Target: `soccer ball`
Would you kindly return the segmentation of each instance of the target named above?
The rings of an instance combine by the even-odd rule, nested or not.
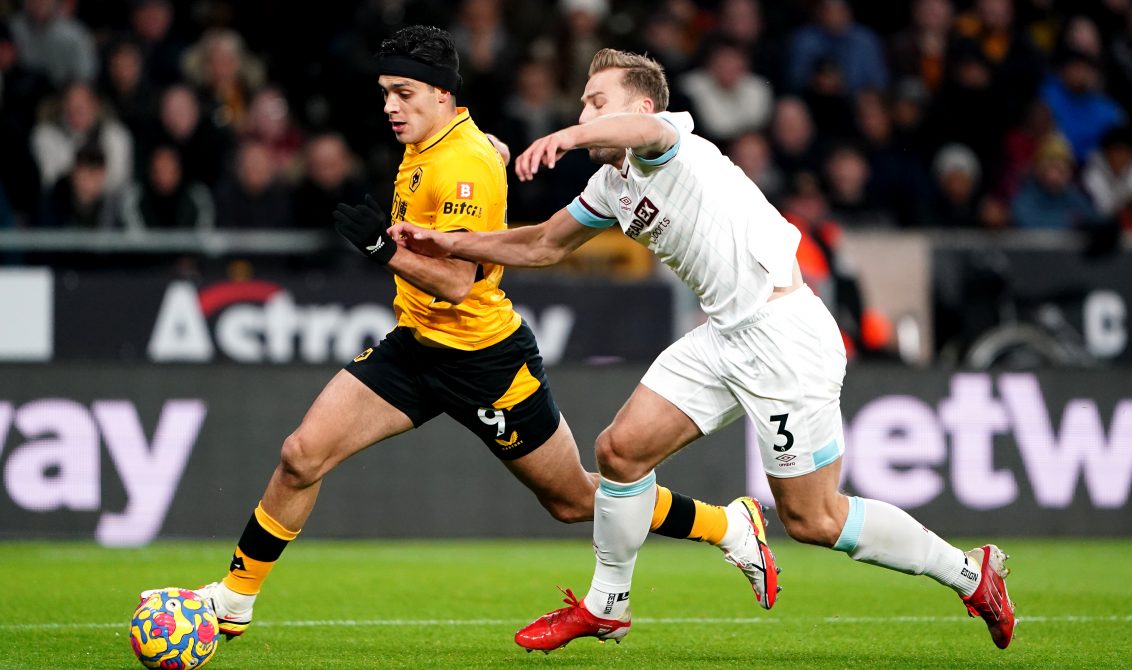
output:
[[[203,666],[211,659],[218,646],[218,623],[211,606],[197,594],[187,589],[172,587],[148,592],[148,597],[143,598],[134,612],[130,626],[130,642],[134,653],[146,668],[164,670],[186,670]]]

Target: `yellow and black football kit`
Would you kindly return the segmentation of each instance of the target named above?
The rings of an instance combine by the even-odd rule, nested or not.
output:
[[[560,413],[550,391],[535,338],[500,288],[503,266],[483,263],[476,268],[475,282],[466,299],[457,305],[437,299],[397,276],[394,306],[398,326],[374,348],[361,353],[345,368],[419,426],[443,412],[476,433],[500,459],[516,459],[543,444],[557,429]],[[408,144],[396,178],[391,219],[441,231],[490,231],[506,229],[506,177],[502,158],[463,108],[458,108],[456,117],[437,134],[417,144]]]

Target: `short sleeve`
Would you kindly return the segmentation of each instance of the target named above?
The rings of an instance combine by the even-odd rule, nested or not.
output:
[[[659,156],[652,158],[646,158],[630,152],[630,159],[641,167],[654,168],[662,166],[671,161],[678,154],[682,136],[686,133],[690,133],[693,129],[694,125],[690,114],[686,112],[677,113],[665,112],[660,112],[656,116],[670,125],[676,132],[677,138],[674,144]]]
[[[602,166],[590,179],[582,193],[567,205],[566,209],[580,224],[593,228],[608,228],[617,222],[614,211],[607,203],[613,199],[609,194],[609,188],[607,184],[609,166]]]

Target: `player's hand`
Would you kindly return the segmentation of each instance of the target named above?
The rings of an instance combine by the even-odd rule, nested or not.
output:
[[[436,258],[447,257],[451,255],[451,238],[448,234],[402,222],[398,222],[391,227],[388,232],[398,245],[402,246],[415,253]]]
[[[508,145],[496,136],[490,133],[485,133],[486,136],[503,159],[504,166],[509,165],[511,158],[511,153]]]
[[[515,161],[515,172],[521,181],[530,181],[538,171],[540,165],[544,165],[553,170],[557,161],[568,151],[576,147],[574,142],[572,128],[566,128],[541,138],[532,143]]]
[[[396,252],[397,245],[387,232],[388,220],[372,196],[367,195],[364,204],[353,207],[340,202],[333,213],[336,231],[350,242],[370,259],[382,265],[386,265]]]

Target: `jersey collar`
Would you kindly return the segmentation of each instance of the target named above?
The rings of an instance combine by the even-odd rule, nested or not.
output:
[[[411,145],[413,149],[416,153],[422,153],[441,141],[459,125],[470,120],[470,116],[466,107],[456,107],[457,115],[439,131],[432,136],[421,142]]]

